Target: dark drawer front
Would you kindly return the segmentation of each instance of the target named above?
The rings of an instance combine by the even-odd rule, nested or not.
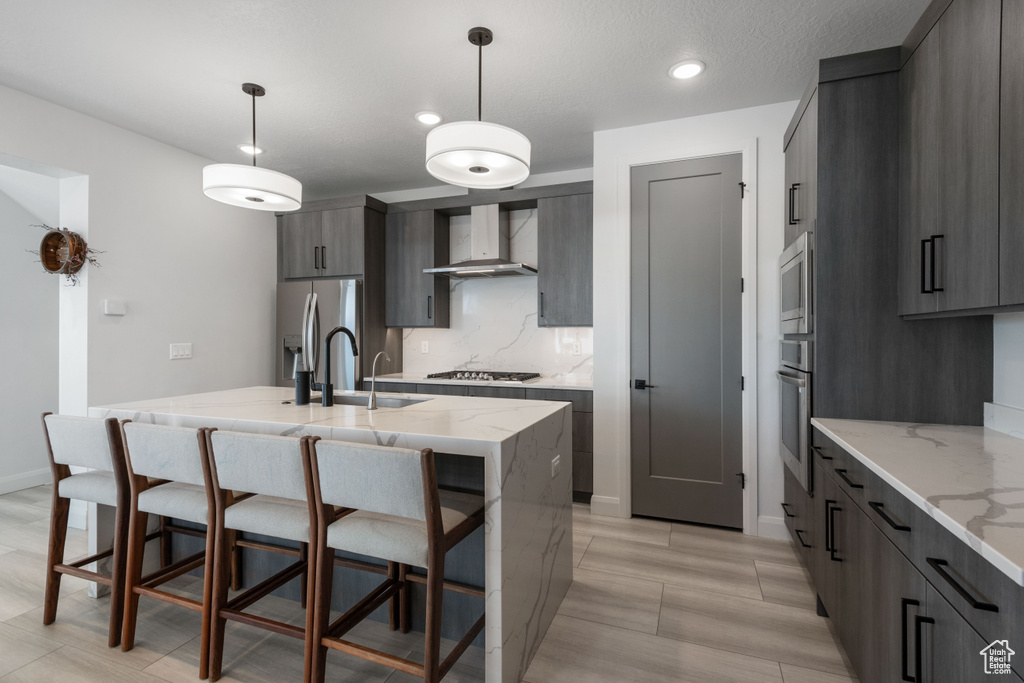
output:
[[[514,399],[525,399],[525,389],[516,387],[469,386],[465,387],[468,389],[468,396],[477,397],[509,398]]]
[[[468,396],[468,387],[460,385],[424,384],[418,384],[418,393],[425,394],[463,396]]]
[[[593,452],[593,413],[582,413],[573,411],[573,450],[591,453]]]
[[[377,390],[383,392],[406,393],[414,394],[418,392],[416,383],[396,382],[377,380],[376,386]],[[369,380],[364,380],[364,388],[369,391],[370,385]]]
[[[814,544],[814,525],[811,517],[812,509],[811,501],[807,493],[800,485],[798,481],[788,468],[784,468],[784,499],[782,508],[785,522],[798,552],[805,566],[809,567],[812,560],[811,551]]]
[[[579,451],[573,450],[572,477],[572,487],[574,491],[585,493],[592,493],[593,489],[593,454],[590,452]]]
[[[915,528],[915,516],[921,512],[918,507],[871,471],[865,473],[864,510],[866,515],[899,550],[909,558],[912,554],[912,546],[916,538],[923,533],[923,529]]]
[[[1011,645],[1024,643],[1024,589],[990,563],[964,541],[946,529],[918,507],[911,523],[914,537],[911,559],[925,577],[988,643],[998,639],[1008,639]],[[1024,659],[1016,657],[1011,660],[1015,671],[1024,675]],[[994,605],[999,611],[992,611],[987,605]]]
[[[815,428],[812,439],[812,450],[818,450],[819,461],[823,460],[826,464],[825,470],[836,482],[841,490],[848,494],[853,501],[863,508],[866,507],[865,484],[870,471],[854,457]]]
[[[530,400],[543,400],[572,402],[574,412],[580,412],[593,413],[593,394],[589,391],[548,389],[527,389],[526,391],[526,398]]]

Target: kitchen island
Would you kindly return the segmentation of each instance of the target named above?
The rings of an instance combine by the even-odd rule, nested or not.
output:
[[[214,427],[221,430],[292,436],[314,435],[320,438],[417,449],[430,448],[439,453],[483,459],[483,480],[480,485],[486,500],[484,531],[484,578],[486,594],[486,681],[519,682],[523,677],[572,580],[572,522],[571,499],[572,413],[570,403],[450,396],[429,397],[380,393],[381,398],[419,400],[407,406],[366,411],[366,407],[340,404],[326,409],[316,401],[304,406],[293,405],[294,390],[276,387],[254,387],[89,408],[90,416],[187,427]],[[335,394],[356,399],[364,393]]]

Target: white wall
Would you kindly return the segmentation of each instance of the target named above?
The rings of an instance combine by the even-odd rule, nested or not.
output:
[[[628,517],[631,509],[629,473],[629,281],[630,273],[628,207],[619,204],[629,198],[619,190],[623,171],[635,159],[666,161],[690,156],[688,149],[740,149],[756,139],[756,178],[744,177],[756,196],[756,411],[756,459],[758,492],[757,529],[747,528],[747,532],[775,536],[785,534],[778,512],[782,496],[782,466],[778,451],[777,384],[774,380],[779,334],[777,318],[777,258],[783,247],[783,206],[784,160],[781,140],[797,104],[792,102],[599,132],[594,134],[595,368],[595,496],[592,504],[595,512]],[[753,277],[750,264],[745,264],[746,277]]]
[[[80,287],[60,289],[61,412],[83,413],[91,405],[272,383],[276,259],[275,217],[270,213],[232,207],[206,199],[201,190],[201,173],[208,160],[5,87],[0,87],[0,152],[6,165],[44,165],[61,171],[61,224],[84,235],[99,254],[100,267],[85,266]],[[169,361],[168,346],[170,342],[193,342],[193,359]],[[104,298],[127,300],[128,315],[109,318],[101,313]]]
[[[994,315],[994,363],[993,402],[1014,408],[1024,410],[1024,313]]]
[[[0,494],[47,482],[51,477],[39,420],[42,411],[57,411],[58,399],[58,282],[56,277],[46,273],[36,257],[25,251],[37,249],[46,231],[29,226],[44,223],[54,225],[59,203],[58,180],[36,174],[0,168],[1,180],[16,179],[17,183],[0,182],[0,187],[11,192],[0,191],[0,253],[6,255],[0,273],[0,358],[4,358],[3,389],[0,396]]]

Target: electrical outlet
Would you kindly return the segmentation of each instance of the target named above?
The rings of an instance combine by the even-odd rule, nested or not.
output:
[[[192,357],[192,343],[170,343],[170,359],[173,360],[188,359]]]
[[[428,354],[429,352],[429,341],[425,340],[421,341],[421,353],[424,354]]]
[[[561,468],[560,455],[556,455],[552,460],[551,465],[551,477],[556,478],[560,472]]]
[[[582,354],[582,345],[579,339],[574,339],[572,346],[572,355],[578,356]]]

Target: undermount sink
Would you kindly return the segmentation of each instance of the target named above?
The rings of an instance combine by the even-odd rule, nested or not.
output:
[[[422,399],[414,398],[403,398],[387,397],[378,395],[376,400],[378,408],[402,408],[432,400],[427,398]],[[364,395],[334,394],[333,401],[335,405],[348,405],[366,407],[368,403],[368,395]]]

